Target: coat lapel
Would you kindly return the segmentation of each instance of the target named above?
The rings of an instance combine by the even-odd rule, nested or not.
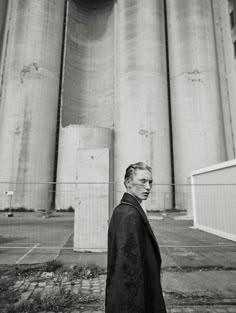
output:
[[[154,240],[157,246],[159,252],[159,246],[156,238],[151,227],[147,217],[145,213],[139,203],[137,199],[133,196],[128,193],[124,193],[123,198],[122,196],[121,203],[124,204],[130,205],[134,207],[135,207],[140,214],[145,223],[148,230],[151,236]]]

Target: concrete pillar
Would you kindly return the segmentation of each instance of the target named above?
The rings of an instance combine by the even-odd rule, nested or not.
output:
[[[113,193],[114,185],[109,183],[113,178],[113,130],[106,128],[79,125],[71,125],[61,129],[59,156],[58,162],[57,183],[57,190],[56,205],[57,209],[67,209],[71,207],[75,210],[74,227],[74,251],[105,251],[107,248],[107,234],[109,215],[109,211],[113,206]]]
[[[153,169],[154,183],[171,183],[171,177],[169,125],[167,90],[166,55],[164,17],[164,6],[162,0],[149,0],[144,3],[140,0],[133,1],[117,1],[116,30],[116,90],[115,129],[115,167],[116,197],[118,203],[125,189],[123,184],[125,169],[132,163],[139,161],[147,162]],[[147,204],[147,209],[156,210],[163,210],[166,204],[171,207],[170,201],[171,191],[170,186],[157,186]],[[165,197],[169,199],[165,203]]]
[[[0,181],[17,183],[16,187],[6,183],[5,190],[14,188],[13,205],[29,208],[49,208],[52,195],[47,185],[33,185],[29,183],[53,181],[55,150],[55,142],[57,119],[59,83],[64,15],[64,0],[53,1],[47,0],[14,0],[12,4],[10,31],[7,49],[7,57],[5,66],[3,92],[0,110],[0,162],[1,166]]]
[[[173,139],[174,169],[175,183],[187,183],[188,178],[193,170],[221,162],[226,160],[226,152],[222,111],[218,67],[216,53],[216,46],[212,10],[212,0],[167,0],[168,39],[169,57],[170,83]]]

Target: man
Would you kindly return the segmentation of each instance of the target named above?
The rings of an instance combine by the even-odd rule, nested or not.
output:
[[[141,162],[129,166],[126,170],[124,183],[126,187],[127,191],[123,196],[120,203],[114,210],[110,221],[108,233],[108,260],[107,271],[106,292],[105,313],[166,313],[165,305],[163,297],[160,279],[161,263],[161,257],[157,241],[147,218],[146,214],[141,206],[142,201],[147,199],[151,190],[152,184],[152,168]]]

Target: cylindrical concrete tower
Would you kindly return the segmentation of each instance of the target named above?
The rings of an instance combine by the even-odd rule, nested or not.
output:
[[[68,3],[68,8],[66,40],[65,45],[64,76],[62,100],[62,105],[61,126],[65,127],[71,124],[80,125],[86,125],[113,128],[114,102],[114,28],[113,0],[90,1],[82,0],[70,0]]]
[[[236,71],[234,53],[234,46],[232,43],[232,37],[231,32],[233,32],[231,28],[229,10],[228,5],[234,3],[220,0],[212,0],[215,31],[216,41],[216,48],[219,71],[220,85],[220,90],[223,112],[224,122],[225,138],[227,154],[227,159],[231,160],[236,158],[236,108],[235,104],[236,94]]]
[[[226,160],[226,154],[223,121],[219,84],[219,77],[216,53],[216,48],[213,21],[212,12],[212,0],[167,0],[168,38],[170,80],[171,102],[173,145],[175,183],[186,183],[192,171],[206,166],[215,164]]]
[[[35,186],[28,183],[53,181],[53,177],[55,153],[55,141],[57,118],[62,40],[64,16],[64,0],[53,1],[47,0],[13,0],[12,5],[10,34],[7,49],[7,56],[4,73],[2,102],[0,109],[0,162],[1,166],[0,177],[0,182],[12,182],[17,183],[16,188],[9,184],[4,187],[8,190],[14,188],[13,206],[23,206],[27,208],[49,208],[51,197],[48,186],[40,185]]]
[[[107,223],[113,195],[113,185],[108,183],[113,180],[113,150],[114,78],[114,0],[91,1],[83,0],[68,0],[67,22],[64,61],[64,73],[62,99],[57,175],[57,191],[56,204],[57,208],[67,208],[71,205],[75,210],[74,250],[87,250],[100,251],[107,248]],[[67,182],[71,184],[62,185]],[[72,188],[72,193],[68,189]]]
[[[73,146],[72,142],[74,139],[74,146],[80,149],[81,143],[81,149],[85,148],[83,142],[83,136],[89,140],[89,131],[92,139],[94,136],[95,128],[98,127],[98,133],[101,133],[101,129],[105,129],[109,132],[113,131],[114,89],[114,36],[114,26],[113,1],[109,0],[98,1],[89,1],[81,0],[79,1],[71,0],[68,2],[67,17],[67,26],[65,44],[64,67],[64,72],[61,115],[61,123],[57,175],[57,182],[75,182],[75,177],[68,175],[70,166],[67,155],[68,153],[66,142],[70,142]],[[88,148],[99,148],[110,147],[110,144],[105,147],[104,141],[92,141]],[[92,175],[89,179],[91,182],[97,179]],[[86,133],[82,127],[77,127],[82,125],[87,126]],[[76,133],[79,137],[74,135],[76,125]]]
[[[116,69],[116,74],[117,78],[116,85],[116,95],[117,97],[115,115],[115,179],[117,191],[116,196],[117,203],[125,189],[123,184],[125,169],[132,163],[139,161],[147,162],[153,169],[153,173],[154,183],[171,183],[171,172],[170,149],[169,125],[167,90],[166,56],[165,37],[164,14],[164,6],[162,0],[149,0],[144,3],[140,0],[134,1],[117,1],[117,8],[116,35],[117,40]],[[148,209],[157,210],[155,209],[163,210],[170,201],[171,190],[170,186],[157,186],[153,191],[150,199],[146,206]],[[168,201],[164,201],[166,197]]]

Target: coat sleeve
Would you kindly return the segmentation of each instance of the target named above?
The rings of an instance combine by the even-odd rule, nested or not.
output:
[[[117,229],[116,235],[117,255],[115,267],[116,286],[117,312],[124,313],[141,313],[145,312],[144,293],[144,271],[143,267],[142,244],[141,224],[142,222],[138,216],[134,214],[128,214],[121,222]]]

